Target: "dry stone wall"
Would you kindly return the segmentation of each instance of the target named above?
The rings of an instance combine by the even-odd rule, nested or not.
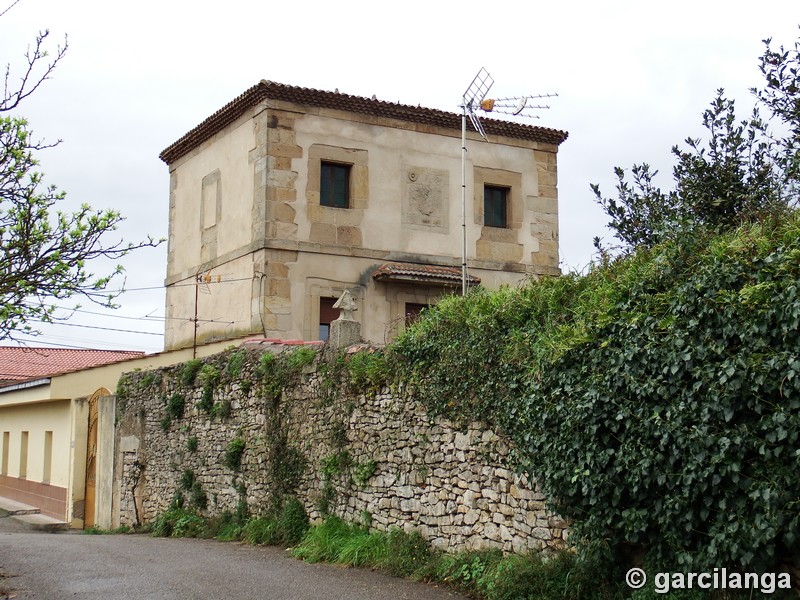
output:
[[[127,374],[118,401],[115,509],[119,525],[148,522],[170,507],[177,494],[209,515],[246,508],[254,515],[267,511],[277,494],[292,493],[302,502],[313,522],[329,513],[385,531],[394,527],[418,531],[434,545],[452,551],[493,547],[515,552],[566,545],[566,524],[546,509],[544,496],[527,477],[517,474],[509,464],[510,441],[476,422],[460,429],[442,418],[429,418],[424,407],[406,392],[385,388],[368,392],[352,390],[320,359],[305,367],[274,399],[258,368],[261,352],[286,352],[288,347],[275,343],[264,350],[232,350],[207,360],[221,375],[213,391],[213,408],[209,411],[209,392],[181,381],[183,366]],[[246,353],[237,376],[226,376],[233,353]],[[243,443],[240,468],[234,467],[229,456],[236,443]],[[183,415],[174,417],[178,410],[174,395],[184,397]]]

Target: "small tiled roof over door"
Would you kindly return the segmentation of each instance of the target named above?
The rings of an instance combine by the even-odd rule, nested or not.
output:
[[[372,278],[376,281],[409,282],[429,283],[454,286],[461,282],[462,273],[460,268],[435,265],[391,262],[380,265],[372,274]],[[476,276],[468,275],[468,283],[472,286],[480,284],[481,280]]]
[[[84,369],[137,358],[144,356],[144,352],[103,350],[0,346],[0,386],[67,373]]]

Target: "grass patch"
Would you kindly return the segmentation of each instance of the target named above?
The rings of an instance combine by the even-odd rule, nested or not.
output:
[[[349,524],[336,517],[330,517],[322,524],[311,529],[297,546],[290,551],[292,556],[310,562],[329,562],[348,566],[381,569],[393,575],[444,584],[472,597],[490,600],[548,600],[554,598],[573,600],[606,600],[629,597],[629,590],[625,588],[623,576],[606,559],[584,558],[570,552],[555,552],[545,556],[540,553],[504,556],[499,550],[486,550],[447,554],[432,548],[418,532],[407,533],[397,528],[388,532],[369,531],[366,527]]]
[[[85,528],[82,533],[85,535],[107,535],[126,534],[132,531],[131,527],[126,525],[122,525],[116,528],[112,529],[105,529],[101,528],[94,524],[93,526]]]
[[[271,514],[243,521],[229,510],[216,517],[205,518],[190,510],[175,506],[152,522],[153,536],[215,538],[225,541],[243,541],[250,544],[289,546],[292,557],[314,563],[327,562],[346,566],[384,570],[392,575],[446,585],[470,597],[491,600],[614,600],[633,597],[639,600],[653,597],[644,589],[632,595],[624,583],[624,573],[605,555],[580,555],[568,551],[505,556],[498,550],[485,550],[448,554],[432,548],[418,532],[407,533],[396,528],[388,532],[371,531],[366,527],[347,523],[336,517],[331,517],[318,526],[310,527],[303,505],[294,496],[285,500],[281,509]]]

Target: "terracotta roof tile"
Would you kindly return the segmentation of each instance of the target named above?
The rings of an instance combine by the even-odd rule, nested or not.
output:
[[[0,385],[47,377],[127,360],[144,356],[144,352],[82,349],[67,349],[0,346]]]
[[[266,80],[262,80],[213,114],[160,153],[159,158],[169,165],[235,121],[247,110],[267,99],[286,101],[297,104],[333,109],[457,130],[461,130],[461,114],[422,107],[389,102],[341,93],[287,85]],[[487,134],[503,136],[558,145],[567,139],[568,135],[565,131],[507,121],[484,118],[482,123]]]
[[[460,268],[435,265],[391,262],[383,264],[372,273],[372,278],[377,281],[385,280],[400,281],[412,281],[451,284],[461,283],[462,272]],[[481,281],[478,276],[468,275],[468,282],[470,286],[478,285]]]

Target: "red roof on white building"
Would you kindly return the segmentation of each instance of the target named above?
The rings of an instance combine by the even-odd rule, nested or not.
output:
[[[0,385],[5,385],[13,383],[48,377],[94,367],[128,360],[144,356],[144,352],[134,351],[46,348],[0,346]]]

